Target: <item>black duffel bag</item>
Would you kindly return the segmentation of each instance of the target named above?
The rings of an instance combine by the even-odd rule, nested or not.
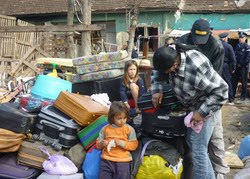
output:
[[[184,119],[187,114],[187,112],[183,111],[177,112],[173,112],[167,113],[165,109],[160,108],[156,111],[152,113],[147,113],[149,112],[142,111],[142,121],[141,125],[142,131],[143,133],[151,135],[151,136],[163,139],[166,138],[171,138],[179,136],[184,136],[186,133],[186,127],[184,123]]]

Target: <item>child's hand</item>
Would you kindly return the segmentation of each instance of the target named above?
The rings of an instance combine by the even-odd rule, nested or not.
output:
[[[107,146],[109,142],[106,140],[102,140],[99,142],[102,147],[103,148]]]
[[[115,144],[118,146],[123,147],[124,145],[124,141],[123,140],[115,139]]]
[[[127,101],[123,103],[125,104],[125,105],[130,111],[130,106]]]

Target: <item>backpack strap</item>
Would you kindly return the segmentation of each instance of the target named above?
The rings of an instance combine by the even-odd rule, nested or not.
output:
[[[144,145],[141,153],[140,158],[141,163],[143,163],[143,159],[146,149],[151,142],[155,142],[159,141],[162,142],[159,140],[154,139],[152,140],[147,141],[145,145]]]

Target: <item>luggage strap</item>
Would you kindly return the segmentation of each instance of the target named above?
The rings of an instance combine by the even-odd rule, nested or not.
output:
[[[143,159],[146,149],[151,142],[157,142],[157,141],[161,142],[161,140],[152,139],[152,140],[147,141],[145,145],[144,145],[141,153],[140,158],[141,163],[143,163]]]

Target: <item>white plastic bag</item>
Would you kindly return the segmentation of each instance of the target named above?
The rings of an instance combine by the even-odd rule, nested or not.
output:
[[[40,148],[40,150],[44,152],[44,153],[48,155],[48,160],[45,160],[43,163],[43,167],[46,173],[51,174],[64,175],[68,175],[77,173],[78,169],[77,168],[71,160],[70,160],[66,157],[65,156],[56,154],[50,155],[47,149],[45,148]]]

